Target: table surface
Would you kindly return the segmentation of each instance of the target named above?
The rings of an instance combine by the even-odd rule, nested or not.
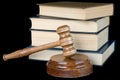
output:
[[[23,61],[19,63],[20,62],[15,62],[15,64],[13,63],[7,63],[1,66],[1,70],[0,71],[2,79],[1,77],[1,79],[7,80],[8,78],[14,80],[21,79],[26,80],[24,79],[31,80],[69,80],[67,79],[74,80],[105,80],[103,79],[109,80],[118,79],[119,77],[119,71],[117,70],[120,70],[119,67],[120,69],[119,64],[120,64],[118,58],[119,60],[118,55],[119,55],[117,51],[115,51],[108,59],[103,66],[93,66],[93,73],[87,76],[76,78],[60,78],[51,76],[46,73],[46,61],[40,61],[32,60],[26,61],[28,62]]]

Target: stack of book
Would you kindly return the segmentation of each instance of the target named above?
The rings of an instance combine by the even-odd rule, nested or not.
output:
[[[77,49],[77,53],[82,54],[84,54],[88,56],[93,64],[93,65],[97,65],[102,66],[107,60],[114,51],[115,49],[115,40],[113,41],[109,40],[109,34],[110,18],[113,14],[113,4],[111,3],[104,3],[86,2],[82,2],[64,1],[52,2],[38,4],[39,6],[40,11],[37,17],[34,16],[30,18],[32,22],[32,26],[31,30],[32,34],[32,46],[37,46],[59,40],[59,36],[56,32],[57,27],[64,25],[66,25],[70,26],[70,32],[73,38],[74,44],[73,44],[76,49]],[[37,52],[33,54],[29,55],[29,59],[36,60],[40,60],[47,61],[51,58],[50,57],[56,54],[62,54],[62,47],[58,46],[56,47],[42,51]]]

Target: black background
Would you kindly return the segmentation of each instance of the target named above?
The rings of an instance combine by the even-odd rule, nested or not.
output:
[[[106,3],[114,3],[114,15],[113,16],[111,16],[110,29],[109,29],[109,39],[111,39],[111,40],[116,40],[116,47],[115,47],[115,52],[111,55],[111,57],[107,60],[107,62],[104,64],[104,66],[93,66],[95,68],[93,69],[93,73],[90,75],[89,76],[81,77],[80,78],[75,78],[75,79],[74,78],[70,78],[70,80],[105,80],[106,79],[106,80],[114,80],[114,79],[120,79],[119,77],[119,72],[120,72],[120,62],[119,62],[120,60],[119,60],[119,55],[120,53],[119,53],[120,51],[119,51],[119,34],[120,34],[119,27],[120,26],[119,22],[120,20],[119,19],[120,19],[120,0],[71,0],[71,1],[83,1],[83,2],[106,2]],[[46,62],[45,61],[42,61],[40,62],[40,61],[29,61],[27,60],[27,61],[26,60],[20,60],[20,61],[14,60],[14,61],[3,62],[2,65],[0,66],[1,68],[0,68],[0,78],[1,80],[13,79],[13,80],[22,79],[22,80],[26,80],[27,79],[27,80],[64,80],[64,78],[56,78],[56,77],[53,77],[47,74],[46,72]],[[26,15],[21,15],[23,17],[23,16],[25,17],[25,16],[28,16],[27,19],[29,16],[33,16],[34,14],[37,13],[38,11],[34,11],[34,9],[39,10],[35,8],[32,4],[31,6],[28,7],[31,7],[31,10],[34,7],[34,8],[32,12],[29,12],[29,13],[31,13],[31,14],[27,15],[28,14],[28,12],[26,12],[22,14],[26,14]],[[22,47],[25,47],[27,45],[28,46],[31,43],[30,36],[24,40],[22,40],[25,41],[26,44],[22,45],[23,44],[23,42],[20,43],[18,43],[22,45]],[[35,1],[35,0],[33,2],[35,2],[35,3],[51,2],[51,1],[58,1],[58,0],[37,0]],[[21,5],[19,4],[19,6],[22,6],[22,8],[19,7],[20,10],[22,11],[24,7],[28,6],[29,3],[29,0],[28,0],[28,2],[25,2],[23,1],[24,5],[22,5],[22,2]],[[7,6],[7,8],[3,8],[3,9],[8,10],[9,9],[8,7],[10,6]],[[12,20],[12,17],[9,17],[9,19],[6,20]],[[13,13],[18,11],[17,10],[13,10]],[[65,80],[68,80],[68,78],[65,78]],[[15,15],[11,15],[11,16],[15,16],[16,14]],[[12,3],[14,3],[14,1],[12,1]],[[28,24],[29,26],[28,27],[30,27],[30,25]],[[59,1],[62,1],[62,0],[59,0]],[[16,30],[19,30],[16,28]],[[2,19],[4,19],[3,17]],[[20,31],[22,31],[21,29]],[[29,35],[31,34],[29,33]],[[5,43],[2,43],[5,44]]]

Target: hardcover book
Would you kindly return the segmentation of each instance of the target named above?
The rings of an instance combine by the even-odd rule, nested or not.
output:
[[[91,51],[81,50],[77,50],[78,55],[79,54],[83,54],[88,56],[92,64],[95,65],[101,66],[104,65],[107,60],[112,54],[115,50],[115,39],[114,41],[110,40],[108,42],[97,51]],[[62,49],[51,48],[51,49],[40,51],[33,54],[29,55],[29,59],[32,60],[49,61],[47,60],[49,60],[51,56],[58,54],[62,54]]]
[[[71,30],[71,35],[73,39],[74,45],[74,47],[78,48],[76,49],[85,50],[89,50],[96,51],[102,47],[108,40],[109,34],[108,36],[109,30],[109,26],[103,29],[97,33],[92,33],[91,34],[89,33],[72,32]],[[37,46],[51,42],[53,42],[59,40],[59,36],[56,32],[55,30],[38,30],[38,29],[36,30],[32,29],[31,31],[32,35],[31,33],[32,39],[32,44],[33,46]],[[55,48],[63,48],[59,46],[57,47]]]
[[[53,17],[43,16],[39,15],[41,16],[32,17],[30,18],[32,23],[32,29],[47,30],[56,30],[57,27],[63,25],[63,24],[68,25],[69,25],[72,32],[83,32],[92,33],[96,33],[98,32],[107,26],[109,26],[110,22],[110,18],[109,16],[105,17],[98,18],[89,20],[77,20],[73,19],[59,18]]]
[[[66,1],[58,1],[56,2],[51,2],[38,4],[39,8],[39,12],[40,11],[38,15],[42,15],[51,16],[64,18],[77,19],[85,20],[101,17],[108,16],[112,16],[113,14],[113,3],[105,3],[89,2],[82,2]]]

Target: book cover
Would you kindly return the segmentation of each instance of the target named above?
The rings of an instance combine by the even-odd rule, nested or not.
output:
[[[43,15],[50,16],[59,17],[66,18],[77,19],[86,20],[100,17],[107,16],[112,16],[113,14],[113,3],[105,3],[89,2],[82,2],[66,1],[59,1],[55,2],[51,2],[38,4],[39,6],[39,11],[40,11],[38,15]]]
[[[77,50],[77,53],[82,54],[84,54],[88,56],[90,60],[93,65],[102,66],[104,65],[107,60],[112,54],[115,50],[115,42],[117,41],[113,40],[109,40],[108,42],[97,51],[91,51],[81,50]],[[51,56],[58,54],[62,54],[62,49],[53,48],[49,49],[37,52],[33,54],[29,55],[29,59],[32,60],[49,61],[47,60],[49,60]]]

